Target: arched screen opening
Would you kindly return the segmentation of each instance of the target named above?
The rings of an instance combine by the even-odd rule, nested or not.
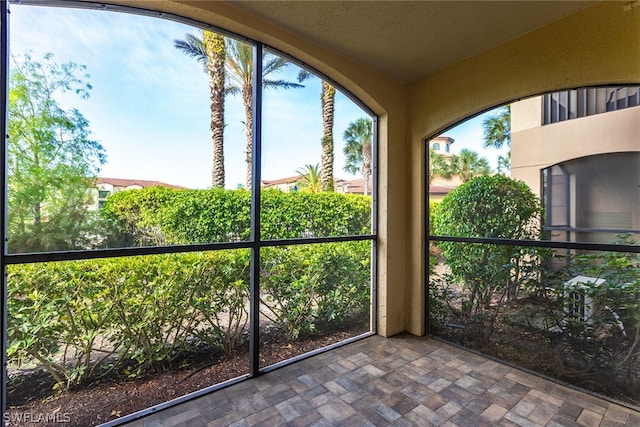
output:
[[[7,298],[3,303],[7,318],[1,358],[9,376],[3,383],[4,420],[20,420],[29,414],[54,415],[53,421],[82,426],[107,422],[122,423],[374,333],[376,242],[376,118],[365,106],[330,79],[257,42],[180,17],[108,5],[92,9],[66,7],[60,1],[54,7],[11,3],[10,37],[3,36],[2,54],[7,53],[8,117],[7,157],[3,221],[8,241],[1,259]]]
[[[640,405],[639,377],[627,373],[638,371],[640,351],[637,345],[640,285],[640,116],[637,85],[574,89],[551,93],[514,102],[467,120],[428,141],[450,139],[451,155],[428,151],[428,235],[427,328],[431,333],[514,364],[636,406]]]

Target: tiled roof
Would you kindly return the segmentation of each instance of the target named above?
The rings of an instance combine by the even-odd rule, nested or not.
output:
[[[341,188],[345,193],[358,194],[364,194],[364,190],[365,182],[364,178],[357,178],[352,180],[336,179],[335,184],[336,189]],[[369,187],[371,187],[371,183],[370,181]]]
[[[106,183],[114,186],[115,187],[121,187],[126,188],[132,186],[139,186],[144,188],[156,186],[160,186],[165,187],[179,189],[186,189],[187,187],[164,183],[164,182],[149,180],[131,179],[113,178],[97,177],[96,184]]]
[[[429,193],[432,194],[447,194],[452,191],[455,187],[442,185],[433,185],[429,186]]]
[[[266,187],[282,184],[298,182],[298,181],[302,180],[302,175],[297,175],[295,176],[282,178],[274,180],[262,180],[262,185]]]

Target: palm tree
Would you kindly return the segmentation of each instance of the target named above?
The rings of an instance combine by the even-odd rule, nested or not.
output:
[[[429,183],[436,177],[441,177],[447,179],[451,178],[453,174],[451,169],[451,165],[445,160],[444,156],[436,152],[430,146],[429,151]]]
[[[333,133],[334,119],[335,97],[335,88],[328,82],[322,80],[321,105],[322,111],[323,133],[321,141],[322,152],[321,157],[322,187],[324,191],[334,191],[334,173],[333,169],[334,163],[334,146]],[[298,75],[298,81],[301,82],[314,76],[303,68]]]
[[[488,175],[491,171],[488,160],[483,157],[479,157],[478,153],[468,149],[462,149],[459,155],[454,155],[451,159],[451,173],[458,176],[465,183],[477,176]]]
[[[500,108],[495,116],[487,118],[483,122],[483,144],[484,148],[492,147],[498,149],[502,148],[505,145],[510,148],[511,144],[510,113],[510,105],[507,105]],[[498,171],[509,170],[510,168],[510,150],[506,156],[499,156],[498,161]]]
[[[246,188],[251,188],[252,178],[252,164],[253,136],[252,127],[253,123],[252,96],[253,86],[252,82],[253,66],[253,46],[233,39],[227,39],[226,69],[227,73],[228,92],[234,94],[240,93],[242,97],[245,113],[246,147]],[[280,88],[287,89],[305,87],[300,84],[283,80],[270,80],[265,77],[272,75],[281,71],[290,64],[286,59],[265,53],[263,60],[262,84],[264,88]]]
[[[313,165],[307,164],[301,169],[297,171],[301,176],[302,180],[300,186],[301,186],[301,190],[314,193],[318,193],[322,191],[321,180],[321,171],[318,164]]]
[[[345,162],[344,171],[354,174],[361,172],[365,181],[364,195],[368,194],[369,183],[372,172],[372,120],[367,118],[360,118],[355,121],[350,123],[343,134],[343,138],[346,143],[343,149],[345,156]]]
[[[324,191],[334,191],[334,185],[333,175],[334,153],[333,129],[334,121],[335,88],[325,81],[323,81],[321,98],[322,102],[323,130],[323,135],[321,143],[322,147],[321,166],[322,170],[321,181],[322,187]]]
[[[174,46],[189,56],[193,57],[203,65],[209,77],[209,82],[211,105],[211,118],[210,127],[212,132],[213,152],[212,181],[212,187],[224,188],[225,184],[224,153],[223,139],[224,127],[225,67],[226,50],[225,45],[225,38],[220,34],[206,30],[202,30],[202,38],[187,33],[185,40],[174,40]]]

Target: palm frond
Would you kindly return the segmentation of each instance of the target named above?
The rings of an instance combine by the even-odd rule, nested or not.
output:
[[[300,69],[298,73],[297,78],[298,82],[301,82],[309,79],[315,76],[314,75],[314,74],[304,69]]]
[[[236,95],[240,93],[241,93],[241,89],[237,86],[233,85],[228,85],[226,86],[225,87],[225,95]]]
[[[263,74],[266,75],[277,72],[290,65],[291,63],[284,58],[276,57],[272,57],[263,63]]]
[[[285,80],[263,80],[263,86],[266,88],[281,88],[285,89],[298,88],[302,88],[305,86],[300,84],[292,82],[289,82]]]
[[[202,38],[200,38],[192,34],[187,34],[184,40],[174,40],[174,47],[186,54],[188,56],[195,58],[198,62],[204,66],[206,66],[207,62],[207,55]]]
[[[499,149],[504,145],[511,146],[510,113],[510,106],[505,106],[500,109],[495,116],[487,118],[483,122],[483,147],[486,148],[491,147]]]

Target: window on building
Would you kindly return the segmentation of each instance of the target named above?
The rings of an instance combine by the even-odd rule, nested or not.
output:
[[[602,154],[571,160],[541,170],[544,185],[542,197],[544,210],[546,211],[544,228],[550,240],[600,243],[607,244],[616,240],[617,235],[628,235],[636,241],[640,241],[640,221],[638,183],[630,177],[637,176],[640,169],[640,152],[623,152]]]
[[[550,93],[543,96],[543,124],[550,124],[612,111],[615,111],[640,105],[640,86],[618,86],[614,87],[607,87],[585,88],[562,91]]]

